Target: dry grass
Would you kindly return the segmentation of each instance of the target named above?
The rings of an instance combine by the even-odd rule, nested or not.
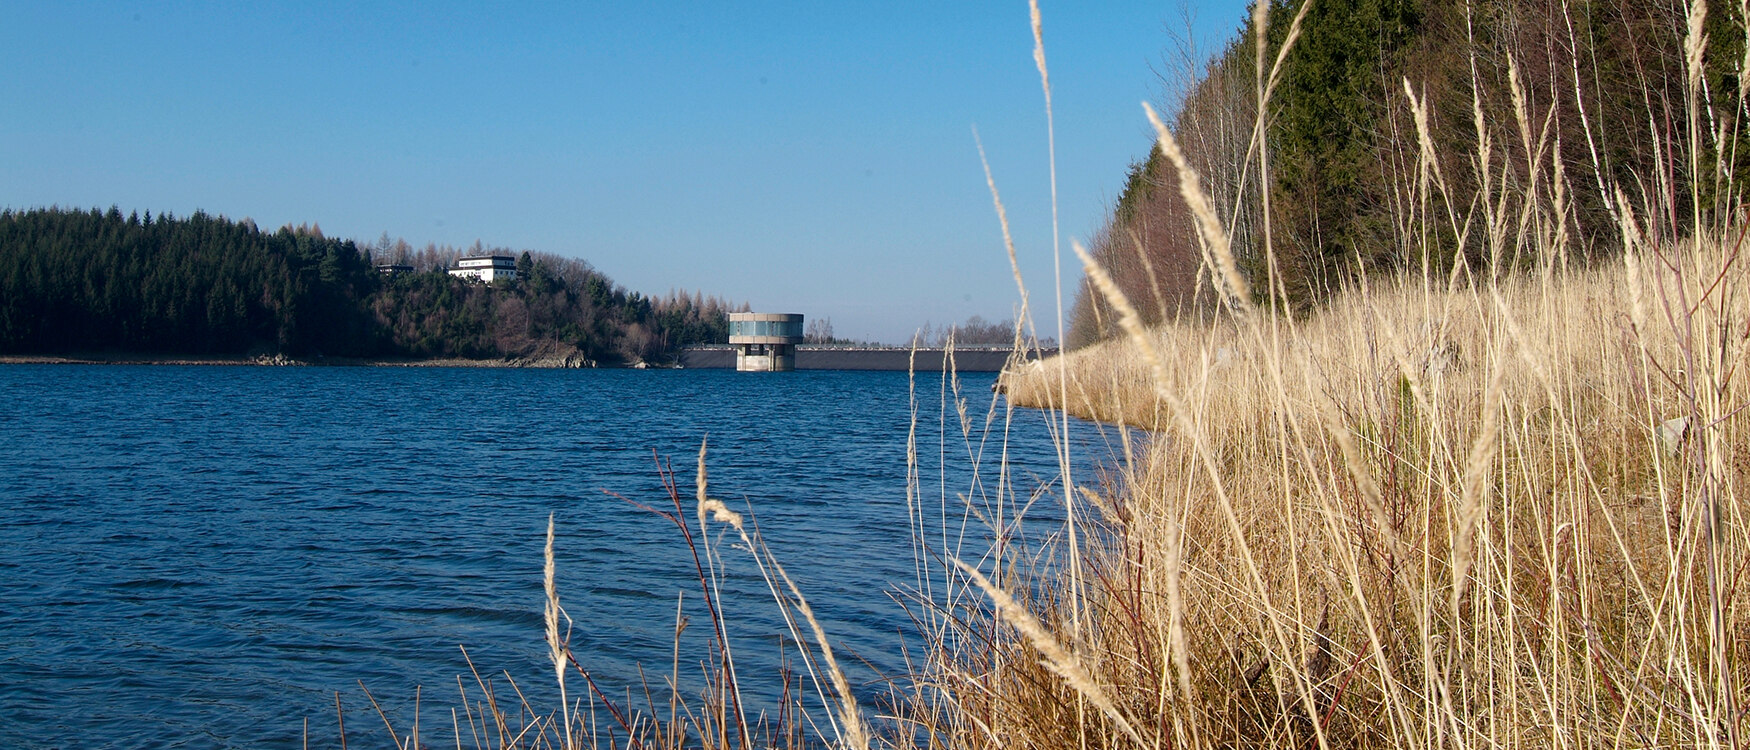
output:
[[[1451,291],[1406,280],[1351,293],[1275,338],[1235,322],[1152,330],[1152,348],[1168,354],[1157,371],[1132,341],[1114,341],[1008,374],[1004,384],[1015,401],[1056,408],[1056,367],[1070,369],[1073,413],[1159,430],[1107,516],[1112,542],[1100,552],[1090,651],[1103,654],[1106,689],[1129,697],[1138,725],[1201,727],[1177,739],[1197,745],[1260,741],[1384,747],[1706,745],[1737,733],[1747,633],[1735,586],[1750,554],[1737,488],[1750,478],[1750,441],[1740,409],[1750,402],[1750,387],[1742,376],[1750,316],[1737,237],[1695,250],[1661,249],[1635,264],[1519,276]],[[1184,627],[1192,689],[1174,685],[1169,631]],[[1174,585],[1184,592],[1179,615],[1167,595]]]
[[[1014,402],[1144,428],[1155,435],[1104,501],[1101,527],[1077,650],[1127,725],[1152,729],[1144,747],[1712,747],[1741,745],[1750,638],[1738,585],[1750,562],[1750,534],[1737,489],[1750,479],[1749,388],[1743,375],[1750,332],[1743,218],[1660,175],[1635,196],[1617,187],[1614,209],[1625,248],[1618,261],[1593,268],[1574,264],[1565,169],[1535,132],[1544,118],[1512,90],[1528,174],[1514,174],[1482,126],[1473,159],[1483,193],[1471,199],[1447,194],[1441,158],[1428,143],[1426,117],[1408,81],[1404,84],[1420,134],[1416,184],[1404,187],[1407,226],[1446,220],[1446,236],[1483,244],[1487,268],[1433,264],[1343,292],[1307,319],[1288,319],[1239,304],[1221,320],[1144,330],[1097,266],[1087,271],[1123,319],[1127,337],[1005,373],[1002,387]],[[1028,668],[988,668],[970,702],[1005,746],[1127,746],[1115,722],[1071,710],[1083,695]],[[1432,259],[1447,252],[1433,232],[1403,236],[1398,257]],[[1692,115],[1702,51],[1699,3],[1687,16]],[[1069,630],[1060,596],[1037,605],[1058,636]],[[1210,277],[1232,279],[1218,252],[1207,252]],[[1695,128],[1685,146],[1692,155],[1706,150]],[[1219,251],[1221,239],[1199,225],[1207,249]],[[1021,640],[1006,646],[1018,655],[1041,647]]]

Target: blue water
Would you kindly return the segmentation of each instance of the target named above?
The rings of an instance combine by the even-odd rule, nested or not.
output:
[[[991,375],[962,374],[966,423],[937,375],[876,372],[583,371],[449,369],[68,366],[0,366],[0,641],[0,747],[249,747],[338,746],[337,692],[350,740],[382,744],[388,735],[360,686],[370,689],[403,736],[417,717],[431,746],[454,745],[449,728],[460,674],[474,699],[480,697],[462,648],[502,695],[513,678],[542,712],[558,707],[542,635],[541,551],[548,515],[556,514],[558,582],[578,658],[615,699],[642,705],[638,664],[658,689],[670,670],[677,601],[692,620],[682,639],[682,683],[694,685],[709,633],[689,550],[675,526],[632,502],[672,509],[657,463],[672,464],[689,515],[698,446],[709,435],[710,492],[756,514],[767,542],[803,588],[859,684],[902,670],[899,645],[910,623],[889,592],[916,582],[907,504],[907,437],[916,400],[919,484],[935,531],[959,535],[961,493],[987,499],[996,493],[995,457],[1006,449],[1022,504],[1040,486],[1048,493],[1029,510],[1032,534],[1049,535],[1058,512],[1056,457],[1042,413],[1018,409],[1006,428],[1000,403],[987,431]],[[724,605],[740,670],[752,693],[775,693],[777,663],[796,656],[748,555],[725,545]],[[1090,427],[1077,426],[1078,460],[1098,459],[1102,443]]]

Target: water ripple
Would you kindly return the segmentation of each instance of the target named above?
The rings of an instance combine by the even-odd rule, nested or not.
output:
[[[350,727],[375,725],[357,683],[363,681],[394,716],[410,718],[415,686],[424,686],[426,703],[453,698],[458,674],[475,690],[462,645],[484,676],[510,674],[539,705],[553,705],[542,634],[541,554],[548,513],[557,516],[557,568],[577,654],[610,694],[640,685],[639,663],[667,675],[678,600],[694,622],[681,638],[695,665],[708,637],[691,555],[672,523],[627,501],[673,512],[656,467],[671,460],[687,497],[700,440],[709,435],[712,494],[754,513],[768,540],[848,655],[855,683],[873,682],[874,670],[899,671],[899,637],[910,621],[885,592],[913,579],[905,483],[911,401],[904,373],[805,372],[752,378],[731,372],[539,371],[412,369],[8,366],[0,369],[0,445],[8,446],[10,467],[0,486],[0,747],[237,747],[299,744],[307,717],[313,746],[335,746],[334,699],[341,693]],[[763,579],[746,555],[726,548],[721,597],[749,691],[770,690],[778,658],[795,653]],[[967,448],[929,413],[917,425],[928,498],[968,491]],[[1055,459],[1041,419],[1021,411],[1007,445],[1019,477],[1055,475]],[[920,404],[939,401],[939,379],[917,377]],[[968,394],[988,394],[989,376],[967,376]],[[1049,523],[1057,506],[1045,500],[1031,512]],[[932,483],[940,471],[952,477],[945,491]]]

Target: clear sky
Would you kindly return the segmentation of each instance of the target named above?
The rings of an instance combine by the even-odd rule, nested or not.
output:
[[[491,245],[584,258],[626,288],[651,294],[697,289],[768,310],[831,317],[837,335],[900,342],[921,324],[1010,317],[1019,301],[974,144],[976,126],[1005,199],[1034,303],[1051,309],[1053,268],[1045,119],[1025,2],[573,2],[524,5],[302,0],[295,2],[9,2],[0,34],[0,205],[214,213],[271,227],[314,221],[330,236],[373,242],[384,232],[415,244]],[[1094,233],[1133,161],[1145,156],[1151,141],[1139,102],[1163,99],[1161,80],[1189,14],[1199,42],[1211,48],[1233,35],[1246,11],[1242,0],[1048,2],[1042,11],[1055,103],[1065,298],[1080,275],[1067,241]]]

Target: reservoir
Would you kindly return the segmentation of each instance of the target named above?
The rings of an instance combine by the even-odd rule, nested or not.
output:
[[[308,734],[311,747],[338,747],[336,692],[342,701],[348,740],[382,747],[387,734],[360,687],[368,688],[405,735],[418,698],[426,744],[446,747],[459,676],[478,699],[468,660],[506,694],[511,680],[544,712],[559,706],[542,634],[541,552],[549,513],[557,520],[557,578],[576,656],[608,694],[642,708],[639,665],[658,692],[674,660],[676,607],[692,622],[679,636],[682,689],[694,691],[710,635],[691,554],[675,525],[637,504],[673,511],[662,473],[671,468],[689,520],[699,444],[709,439],[710,494],[756,517],[766,542],[802,588],[860,691],[903,670],[901,643],[917,644],[896,597],[918,586],[917,527],[933,549],[960,542],[960,556],[976,562],[989,536],[976,516],[996,506],[1028,509],[1015,534],[1037,548],[1062,529],[1060,463],[1044,413],[1008,409],[991,395],[994,374],[814,371],[766,374],[713,370],[528,370],[440,368],[12,365],[0,368],[0,442],[8,459],[0,480],[0,747],[294,747]],[[797,656],[752,559],[724,540],[722,598],[739,672],[755,707],[777,696],[779,663]],[[1075,421],[1069,434],[1076,484],[1096,485],[1096,464],[1111,464],[1117,438]]]

